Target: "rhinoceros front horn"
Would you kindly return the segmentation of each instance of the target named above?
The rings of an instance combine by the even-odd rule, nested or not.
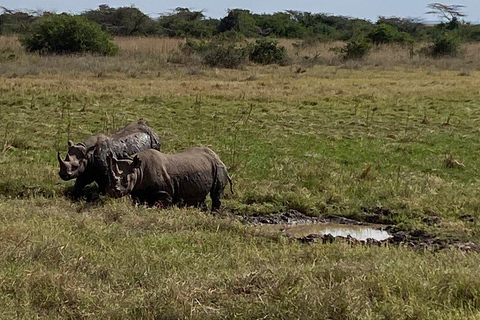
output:
[[[60,152],[57,152],[57,158],[59,162],[61,169],[66,169],[66,166],[65,161],[62,160],[60,154]]]

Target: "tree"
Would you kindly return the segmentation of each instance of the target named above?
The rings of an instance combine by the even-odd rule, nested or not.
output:
[[[212,19],[205,19],[205,16],[202,11],[192,11],[187,8],[178,7],[170,14],[166,14],[157,19],[163,34],[172,37],[186,37],[205,38],[214,35],[218,26],[218,20]]]
[[[401,32],[407,33],[413,38],[417,40],[427,40],[425,39],[430,28],[423,23],[418,19],[409,18],[387,17],[380,16],[376,23],[377,25],[386,24],[396,28]]]
[[[0,15],[0,34],[8,34],[17,33],[22,34],[26,32],[31,24],[35,22],[38,18],[44,15],[49,15],[49,12],[33,11],[10,10],[4,7],[0,7],[0,10],[3,11]]]
[[[242,34],[248,37],[258,36],[258,31],[255,20],[253,16],[249,10],[237,9],[230,9],[227,16],[221,19],[218,29],[219,32],[234,31]]]
[[[382,23],[377,25],[367,36],[375,45],[394,43],[403,43],[410,42],[411,38],[408,34],[404,32],[400,32],[394,27],[390,25]]]
[[[466,7],[463,5],[446,5],[439,3],[431,3],[426,7],[432,9],[425,14],[433,14],[439,16],[443,20],[447,20],[447,22],[444,26],[442,23],[441,27],[445,26],[449,30],[459,29],[458,28],[460,24],[458,19],[467,15],[461,12],[461,10]]]
[[[446,19],[449,22],[453,20],[457,20],[458,22],[458,18],[467,16],[463,12],[462,14],[461,10],[466,7],[463,5],[446,5],[439,3],[432,3],[427,6],[427,8],[432,9],[429,11],[425,13],[428,14],[433,14],[438,16],[442,19]]]
[[[277,12],[272,14],[255,14],[253,15],[256,22],[256,25],[260,35],[266,36],[271,34],[278,37],[291,38],[303,38],[307,32],[306,28],[296,21],[294,20],[293,16],[288,13],[281,12]]]
[[[121,35],[125,36],[138,35],[145,35],[155,33],[155,28],[154,21],[149,17],[143,13],[138,8],[132,7],[126,7],[112,8],[107,5],[100,5],[98,9],[86,11],[81,14],[90,20],[94,21],[102,26],[102,29],[114,35]]]

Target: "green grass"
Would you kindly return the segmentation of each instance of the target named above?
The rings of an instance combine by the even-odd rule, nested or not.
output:
[[[29,200],[6,200],[0,207],[8,216],[2,217],[0,232],[2,244],[0,271],[3,318],[57,317],[68,318],[94,317],[125,318],[263,318],[294,318],[375,319],[379,318],[406,319],[419,318],[454,319],[476,318],[479,309],[477,271],[478,255],[446,250],[435,254],[394,247],[351,247],[345,244],[308,245],[292,242],[277,234],[262,232],[227,218],[216,218],[194,210],[158,210],[132,207],[128,202],[110,201],[103,206],[80,210],[66,200],[33,199]],[[25,208],[36,208],[34,214],[25,213]]]
[[[409,319],[474,319],[480,317],[478,254],[451,250],[432,252],[399,247],[351,247],[346,244],[302,244],[277,233],[241,224],[233,213],[247,214],[280,212],[291,208],[314,216],[339,215],[361,220],[366,218],[362,208],[382,207],[392,211],[388,219],[404,229],[421,229],[444,237],[480,243],[478,220],[480,216],[478,153],[478,123],[480,119],[479,74],[460,78],[457,71],[407,67],[346,69],[342,67],[317,66],[300,75],[289,67],[249,67],[245,70],[203,69],[195,75],[182,67],[170,66],[163,70],[150,70],[131,78],[119,71],[99,77],[92,72],[63,70],[0,79],[0,318],[104,318],[211,319],[232,318]],[[230,169],[236,193],[223,201],[225,210],[218,217],[187,208],[162,210],[133,206],[128,199],[71,202],[63,193],[73,184],[61,181],[57,174],[56,151],[65,152],[68,138],[78,142],[92,134],[118,128],[143,116],[160,135],[164,152],[179,152],[191,146],[207,145],[217,152]],[[444,160],[450,154],[466,167],[446,168]],[[442,217],[441,222],[432,226],[422,221],[431,216]],[[73,66],[79,57],[34,58],[41,59],[70,59]],[[470,214],[473,223],[460,218]],[[420,123],[426,114],[429,124]]]

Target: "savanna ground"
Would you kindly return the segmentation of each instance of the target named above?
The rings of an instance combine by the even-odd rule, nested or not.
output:
[[[422,230],[443,238],[480,243],[479,153],[480,89],[479,45],[467,45],[461,57],[435,60],[414,56],[412,60],[407,49],[396,47],[377,48],[367,59],[357,62],[338,61],[326,43],[303,49],[286,42],[293,59],[291,66],[247,66],[240,70],[209,69],[196,64],[180,65],[171,63],[178,41],[158,39],[116,39],[122,51],[119,57],[44,57],[24,54],[14,38],[0,38],[0,44],[13,50],[16,59],[0,62],[0,319],[67,318],[96,318],[217,319],[221,318],[416,319],[475,319],[480,317],[479,254],[453,249],[435,251],[396,246],[379,247],[353,246],[338,241],[331,244],[302,244],[276,232],[242,224],[238,215],[280,213],[291,208],[313,216],[342,216],[362,221],[368,208],[387,208],[389,223],[405,230]],[[192,146],[207,145],[218,153],[230,169],[236,192],[223,201],[224,210],[216,216],[192,209],[156,209],[133,206],[128,199],[115,200],[101,197],[93,202],[73,202],[64,195],[70,185],[57,176],[56,151],[65,152],[67,139],[79,141],[92,134],[112,130],[143,117],[160,135],[164,152],[176,152]]]

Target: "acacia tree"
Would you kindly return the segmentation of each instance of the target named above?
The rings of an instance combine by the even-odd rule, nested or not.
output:
[[[461,36],[459,18],[466,16],[461,10],[466,6],[460,5],[446,5],[439,3],[430,3],[427,8],[432,9],[426,13],[429,14],[436,14],[442,21],[441,23],[435,26],[434,30],[437,30],[434,34],[433,44],[423,49],[424,53],[433,57],[450,56],[456,56],[459,51]]]
[[[446,19],[449,22],[453,20],[458,20],[458,18],[467,16],[466,15],[460,11],[466,7],[463,5],[446,5],[439,3],[432,3],[427,6],[427,8],[432,9],[426,13],[429,14],[434,14],[442,18],[442,19]]]
[[[446,5],[439,3],[432,3],[427,6],[430,10],[425,14],[433,14],[438,16],[443,20],[447,20],[447,29],[452,30],[458,28],[459,24],[459,18],[467,16],[461,11],[466,7],[463,5]]]

